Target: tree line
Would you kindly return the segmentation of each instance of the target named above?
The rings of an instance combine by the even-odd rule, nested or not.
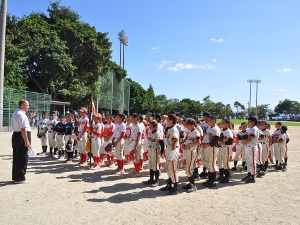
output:
[[[79,15],[68,7],[60,5],[60,1],[50,2],[47,15],[41,12],[35,12],[21,18],[11,15],[7,15],[5,63],[5,87],[45,93],[50,94],[53,100],[70,102],[73,107],[77,108],[83,104],[87,104],[90,100],[91,94],[99,95],[99,76],[103,76],[113,69],[118,78],[126,78],[128,72],[112,60],[112,44],[107,36],[108,32],[99,32],[93,26],[81,21]],[[149,111],[157,113],[166,113],[174,111],[180,112],[181,116],[199,115],[206,110],[220,117],[226,116],[242,118],[249,114],[253,115],[257,113],[260,118],[275,117],[280,114],[288,114],[297,117],[300,113],[300,102],[287,100],[280,101],[273,111],[266,103],[255,108],[246,109],[244,105],[236,101],[232,105],[219,102],[213,102],[208,95],[201,102],[187,98],[181,99],[169,99],[164,95],[155,95],[154,89],[151,84],[147,90],[135,81],[128,79],[131,83],[130,90],[130,112],[145,113]]]

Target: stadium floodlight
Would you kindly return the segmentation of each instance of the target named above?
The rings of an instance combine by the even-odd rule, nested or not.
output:
[[[250,116],[251,104],[251,85],[252,83],[256,83],[256,109],[255,116],[259,115],[258,114],[257,102],[258,96],[258,84],[261,83],[261,80],[255,79],[250,79],[246,81],[249,83],[250,83],[250,98],[248,104],[248,116]]]

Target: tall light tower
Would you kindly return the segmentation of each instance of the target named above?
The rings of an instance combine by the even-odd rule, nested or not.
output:
[[[121,30],[118,34],[118,35],[120,42],[120,67],[121,65],[124,70],[124,66],[125,50],[124,46],[128,46],[129,40],[124,30]]]
[[[250,97],[248,105],[248,116],[250,116],[251,102],[251,85],[252,83],[256,83],[256,109],[255,116],[257,116],[258,112],[257,104],[258,94],[258,83],[261,83],[261,80],[255,79],[250,79],[246,81],[249,83],[250,83]]]

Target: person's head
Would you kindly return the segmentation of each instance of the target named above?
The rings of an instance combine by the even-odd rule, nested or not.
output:
[[[47,118],[47,114],[44,110],[42,113],[42,118],[45,119]]]
[[[133,124],[137,124],[138,123],[139,115],[137,113],[133,113],[131,117],[132,117],[132,122]]]
[[[68,121],[68,122],[72,120],[73,118],[73,114],[69,113],[67,113],[65,117],[66,121]]]
[[[140,124],[143,120],[143,119],[142,115],[139,114],[138,121]]]
[[[202,113],[203,119],[207,124],[207,121],[209,117],[211,114],[210,113],[206,111],[205,113],[204,111],[203,115]]]
[[[223,120],[222,118],[221,124],[221,128],[224,129],[230,128],[230,124],[231,124],[229,120],[230,119],[225,118]]]
[[[65,120],[65,116],[61,114],[60,116],[59,114],[59,120],[62,124]]]
[[[279,128],[283,125],[282,124],[281,122],[276,122],[275,127],[277,129],[281,129]]]
[[[150,111],[147,111],[146,114],[146,119],[150,120],[149,119],[151,118],[152,114]]]
[[[248,118],[248,127],[251,128],[252,128],[257,125],[258,121],[256,117],[252,116]]]
[[[97,113],[93,115],[93,121],[96,123],[98,123],[102,122],[102,115],[99,113]]]
[[[194,130],[196,125],[196,121],[192,118],[190,118],[186,120],[186,122],[185,126],[188,130],[193,131]]]
[[[241,125],[241,129],[242,131],[246,131],[247,127],[247,123],[246,122],[242,122]]]
[[[162,118],[162,122],[164,122],[168,117],[168,115],[163,115]]]
[[[81,109],[79,111],[82,118],[86,117],[87,111],[88,110],[84,107],[81,107]]]
[[[74,117],[74,121],[77,121],[79,118],[79,114],[75,114]]]
[[[286,133],[288,129],[287,126],[281,126],[280,130],[282,133]]]
[[[215,116],[211,115],[210,114],[207,118],[207,121],[206,121],[210,127],[214,127],[216,124],[216,120],[217,120]]]
[[[182,125],[185,126],[187,121],[187,119],[183,117],[182,120]]]
[[[125,115],[122,113],[118,113],[115,117],[115,122],[119,124],[123,122],[125,118]]]
[[[169,114],[167,120],[167,125],[170,127],[176,125],[177,121],[177,119],[176,115],[172,114]]]
[[[109,124],[112,122],[112,116],[110,114],[106,114],[105,117],[105,119],[108,125]]]
[[[153,120],[149,122],[149,125],[150,129],[152,132],[157,130],[158,124],[159,123],[155,120]]]
[[[29,102],[27,100],[23,99],[22,98],[19,102],[19,108],[26,112],[28,111],[29,107]]]
[[[161,121],[161,116],[158,114],[154,114],[153,119],[157,121],[159,124]]]
[[[267,129],[270,130],[271,128],[271,126],[268,122]]]
[[[53,120],[55,119],[56,115],[56,113],[55,112],[51,112],[50,115],[50,119]]]
[[[126,119],[126,123],[129,124],[131,123],[131,117],[129,115]]]
[[[263,130],[267,129],[268,124],[266,120],[262,120],[261,122],[260,120],[259,127],[262,131]]]

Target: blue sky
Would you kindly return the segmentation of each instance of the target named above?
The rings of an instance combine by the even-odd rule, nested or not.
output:
[[[108,36],[113,44],[113,60],[119,63],[119,46],[118,33],[124,28],[129,39],[129,46],[125,47],[125,68],[128,73],[128,77],[139,83],[146,89],[152,84],[156,95],[164,94],[169,98],[176,98],[180,100],[186,98],[202,101],[204,97],[209,95],[212,101],[232,105],[237,100],[248,108],[249,96],[249,86],[248,79],[257,79],[262,81],[258,86],[258,104],[269,104],[270,108],[274,108],[280,100],[288,99],[300,102],[299,88],[300,82],[299,72],[300,38],[300,0],[194,0],[130,0],[126,1],[108,0],[62,0],[60,5],[69,6],[81,16],[81,20],[93,26],[100,32],[109,32]],[[46,12],[49,5],[48,0],[8,0],[8,12],[19,17],[38,11]],[[256,86],[252,83],[252,106],[255,106],[255,90]]]

